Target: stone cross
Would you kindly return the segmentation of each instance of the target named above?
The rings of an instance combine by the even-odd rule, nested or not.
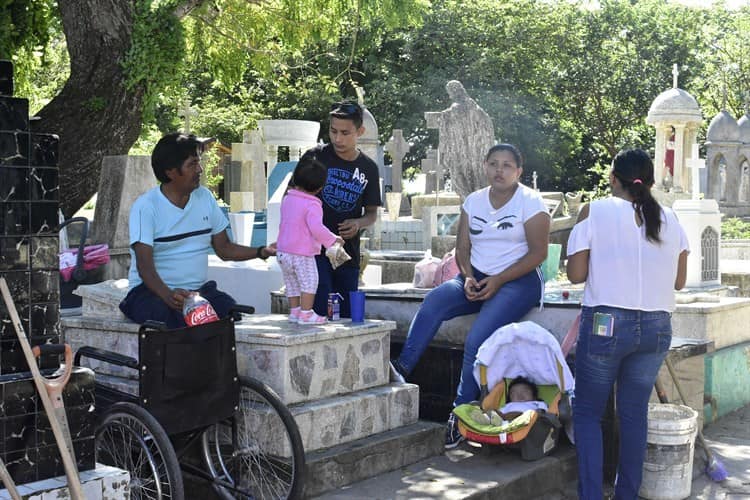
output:
[[[178,111],[178,116],[184,118],[184,134],[191,134],[191,118],[197,116],[197,112],[190,105],[190,101],[186,98],[184,101],[182,109]]]
[[[359,86],[355,86],[355,91],[357,95],[357,99],[358,103],[360,106],[364,106],[364,101],[365,91],[363,87]]]
[[[434,154],[435,150],[428,148],[426,158],[421,161],[421,167],[422,171],[425,175],[425,194],[431,194],[438,191],[438,185],[436,167],[436,162],[434,158]]]
[[[692,157],[686,160],[687,165],[691,170],[691,196],[693,200],[698,200],[700,196],[700,169],[705,168],[706,163],[705,159],[701,159],[699,156],[699,145],[694,143],[692,150]]]
[[[402,192],[402,187],[401,183],[402,173],[403,157],[410,151],[410,144],[404,139],[402,129],[394,129],[393,134],[389,141],[385,144],[385,149],[391,157],[392,161],[392,192]]]
[[[678,82],[679,68],[678,64],[674,63],[672,72],[673,78],[673,88],[678,88]]]
[[[535,171],[533,171],[532,176],[532,186],[534,190],[538,190],[537,183],[537,172]]]

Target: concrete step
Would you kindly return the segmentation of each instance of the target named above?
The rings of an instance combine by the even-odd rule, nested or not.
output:
[[[347,491],[349,484],[369,478],[377,479],[382,475],[403,467],[408,467],[430,457],[434,457],[443,452],[444,426],[429,421],[418,421],[416,423],[316,452],[307,453],[305,497],[311,497],[332,490]],[[378,493],[368,498],[384,498]]]
[[[370,435],[392,430],[418,422],[419,400],[419,387],[413,384],[391,384],[363,390],[352,393],[289,406],[291,412],[298,426],[303,442],[304,448],[308,453],[355,441]],[[274,433],[269,433],[269,440],[273,437]],[[269,442],[267,446],[272,446],[274,442]]]
[[[447,451],[442,455],[422,460],[417,463],[321,494],[316,498],[325,499],[408,499],[417,498],[526,500],[540,498],[553,498],[562,491],[570,491],[577,481],[575,450],[573,446],[566,442],[549,456],[533,462],[523,462],[517,452],[493,446],[477,448],[465,443],[454,450]],[[442,433],[438,443],[442,444]]]

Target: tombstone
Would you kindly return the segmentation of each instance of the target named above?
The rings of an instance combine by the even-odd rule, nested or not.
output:
[[[127,277],[130,264],[129,245],[129,215],[131,206],[139,196],[157,185],[149,156],[107,156],[103,158],[91,238],[94,243],[105,243],[109,245],[110,263],[105,266],[103,279],[118,279]]]
[[[460,81],[453,80],[446,83],[446,89],[453,102],[449,108],[440,112],[431,112],[425,113],[428,128],[439,129],[438,170],[445,169],[449,171],[453,190],[463,199],[470,193],[485,186],[487,182],[483,164],[486,153],[495,143],[493,122],[489,116],[466,92]]]
[[[232,143],[232,163],[239,163],[240,169],[239,189],[235,191],[253,193],[253,206],[247,209],[260,211],[266,208],[267,199],[266,192],[266,148],[262,141],[261,133],[257,130],[243,136],[245,143]],[[233,179],[233,185],[238,183]]]
[[[697,132],[702,123],[702,116],[700,107],[693,96],[678,87],[678,68],[675,64],[672,71],[673,81],[673,87],[659,94],[650,106],[646,120],[647,124],[654,126],[656,130],[656,137],[654,167],[655,185],[657,189],[666,190],[670,189],[678,193],[687,191],[687,169],[686,160],[696,142]],[[667,174],[672,178],[667,183]]]
[[[426,158],[421,160],[421,167],[422,171],[425,175],[425,185],[424,194],[427,195],[438,191],[438,178],[436,170],[437,169],[436,160],[437,151],[430,148],[427,151]]]
[[[59,202],[58,164],[59,140],[56,135],[31,133],[29,126],[28,100],[8,95],[13,89],[13,65],[9,60],[0,63],[0,230],[0,277],[5,278],[17,316],[13,318],[6,303],[0,299],[0,409],[0,424],[3,434],[0,457],[25,498],[42,498],[21,485],[63,475],[64,469],[57,447],[51,435],[47,417],[41,404],[24,355],[17,338],[17,325],[32,345],[60,344],[60,291],[58,218]],[[72,371],[64,392],[68,423],[79,471],[94,469],[95,461],[93,446],[95,417],[91,410],[94,400],[94,377],[90,370],[78,367]],[[53,370],[60,367],[58,354],[42,353],[37,361],[41,370]],[[55,498],[64,493],[58,491],[46,497]],[[65,484],[64,478],[46,483]]]
[[[393,129],[392,136],[386,144],[385,149],[389,154],[392,160],[392,192],[402,192],[402,173],[403,159],[410,149],[409,143],[404,138],[402,129]]]
[[[196,117],[198,113],[195,109],[190,106],[190,100],[186,98],[183,103],[183,107],[178,111],[178,115],[184,119],[184,124],[183,131],[186,135],[191,133],[191,118]]]
[[[712,199],[700,199],[699,184],[699,177],[700,169],[705,167],[705,161],[697,157],[698,149],[697,144],[693,149],[693,159],[686,163],[691,169],[691,193],[692,199],[688,200],[683,199],[674,201],[673,208],[686,232],[690,248],[687,273],[686,288],[702,288],[720,285],[720,265],[719,260],[721,225],[721,215],[717,201]]]
[[[403,158],[410,149],[409,143],[405,140],[401,129],[394,129],[392,133],[393,135],[385,145],[385,149],[390,155],[392,160],[391,173],[391,192],[399,195],[391,195],[393,201],[388,203],[388,210],[391,211],[391,204],[395,207],[398,202],[398,214],[403,215],[407,214],[409,210],[408,200],[401,197],[402,189]],[[386,198],[388,201],[388,193],[387,192]]]

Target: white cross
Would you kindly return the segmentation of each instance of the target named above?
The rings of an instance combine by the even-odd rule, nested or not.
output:
[[[673,76],[673,88],[678,88],[678,81],[679,69],[678,64],[674,63],[672,72]]]
[[[532,176],[532,182],[533,188],[534,190],[538,190],[537,185],[537,172],[535,171],[533,171]]]
[[[700,196],[700,169],[705,168],[706,163],[705,159],[701,159],[699,156],[699,144],[694,144],[692,148],[692,157],[686,160],[687,167],[691,169],[691,198],[694,200],[698,200]]]
[[[190,105],[190,100],[186,98],[183,105],[182,109],[178,111],[178,116],[184,118],[184,134],[191,134],[190,126],[190,122],[191,118],[197,116],[197,112]]]

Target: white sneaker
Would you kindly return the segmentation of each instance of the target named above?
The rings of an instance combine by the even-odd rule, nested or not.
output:
[[[300,324],[323,324],[327,323],[327,317],[317,315],[314,311],[310,310],[311,311],[302,311],[299,313],[298,322]]]
[[[293,323],[299,323],[299,316],[301,309],[298,307],[290,310],[290,313],[288,317],[288,322]]]

